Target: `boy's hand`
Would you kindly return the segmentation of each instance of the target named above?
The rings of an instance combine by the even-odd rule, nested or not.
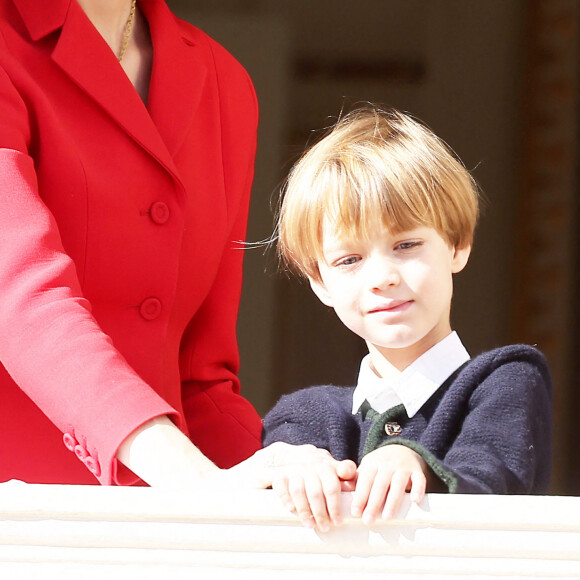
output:
[[[406,491],[411,491],[411,501],[418,503],[423,499],[426,488],[426,475],[428,468],[423,458],[411,449],[403,445],[391,444],[377,449],[371,452],[363,458],[358,469],[356,486],[351,507],[351,513],[353,517],[362,517],[364,524],[371,524],[382,514],[383,519],[389,519],[395,516]]]
[[[272,487],[286,507],[295,514],[306,527],[315,527],[324,532],[330,530],[331,524],[338,525],[342,522],[341,499],[341,491],[353,491],[357,465],[351,460],[336,461],[329,452],[310,445],[302,445],[298,446],[276,443],[277,448],[274,457],[275,474],[272,483]]]

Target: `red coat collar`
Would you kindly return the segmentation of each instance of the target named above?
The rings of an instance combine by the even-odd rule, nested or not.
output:
[[[207,61],[196,47],[201,33],[194,28],[181,25],[163,0],[139,0],[139,5],[148,20],[154,45],[154,60],[148,107],[145,107],[112,53],[75,0],[13,0],[33,40],[36,41],[60,29],[60,34],[51,57],[75,83],[90,96],[136,141],[178,178],[172,157],[182,142],[202,93],[207,72]]]
[[[77,0],[48,0],[41,2],[34,0],[13,0],[31,36],[32,40],[36,41],[61,28],[65,21],[71,3]]]

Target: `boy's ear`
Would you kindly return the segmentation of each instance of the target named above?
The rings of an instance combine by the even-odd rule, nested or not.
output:
[[[323,282],[315,279],[311,277],[308,277],[311,287],[313,291],[323,304],[329,307],[333,307],[332,300]]]
[[[460,248],[456,247],[453,249],[452,264],[452,273],[457,273],[463,270],[467,263],[470,255],[471,249],[471,245],[467,245]]]

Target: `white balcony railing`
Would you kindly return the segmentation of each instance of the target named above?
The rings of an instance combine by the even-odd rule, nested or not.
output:
[[[347,519],[342,527],[324,535],[301,527],[281,506],[272,491],[205,494],[201,497],[185,491],[169,493],[147,488],[34,485],[11,482],[0,484],[0,579],[10,580],[59,578],[124,580],[220,578],[262,580],[290,579],[421,578],[435,579],[472,578],[580,578],[580,498],[566,497],[428,495],[420,507],[405,503],[396,520],[366,527],[357,520]],[[350,494],[343,494],[344,508],[348,508]]]

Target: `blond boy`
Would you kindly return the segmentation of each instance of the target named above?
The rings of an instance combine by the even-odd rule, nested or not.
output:
[[[366,341],[370,354],[362,360],[357,387],[319,386],[284,396],[264,419],[264,444],[280,441],[296,445],[310,444],[329,451],[336,462],[296,464],[283,469],[272,485],[285,503],[307,524],[325,530],[341,521],[339,490],[354,489],[351,515],[371,524],[378,516],[394,517],[404,493],[410,490],[413,501],[420,501],[427,490],[466,493],[545,493],[549,482],[551,445],[551,384],[545,360],[539,351],[525,345],[504,346],[471,359],[449,322],[454,277],[468,262],[478,213],[478,193],[471,176],[440,139],[407,114],[370,108],[346,115],[296,164],[289,177],[278,221],[279,253],[286,264],[308,278],[315,294],[338,315],[343,323]]]

